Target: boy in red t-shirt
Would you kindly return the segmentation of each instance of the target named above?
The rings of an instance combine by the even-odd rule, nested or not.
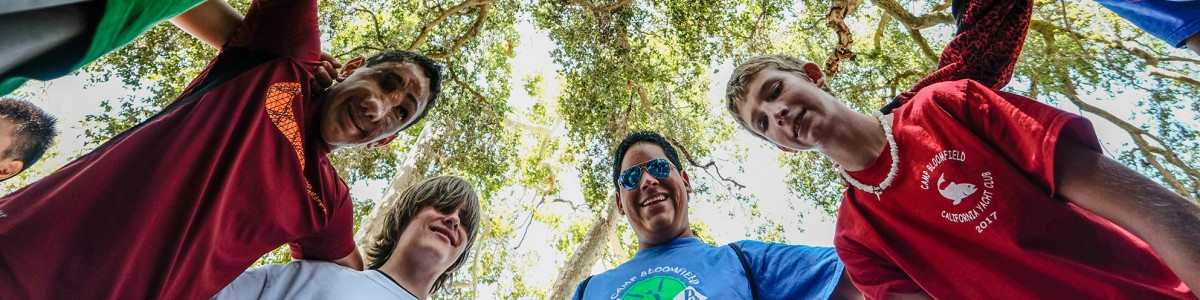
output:
[[[346,184],[336,174],[326,155],[336,148],[387,143],[426,114],[440,90],[440,66],[420,54],[389,50],[367,59],[347,62],[348,78],[325,92],[313,82],[330,80],[321,56],[315,0],[291,1],[255,1],[219,56],[163,111],[39,181],[0,199],[0,299],[207,299],[238,276],[259,257],[282,244],[290,244],[293,257],[308,260],[327,260],[361,270],[361,260],[352,237],[352,205]]]
[[[958,33],[944,51],[938,69],[883,110],[869,115],[853,111],[829,92],[818,65],[787,56],[755,57],[736,68],[730,81],[726,100],[731,112],[740,125],[785,151],[815,150],[835,162],[840,175],[850,183],[839,210],[835,245],[854,282],[869,298],[1016,299],[1191,299],[1196,297],[1186,284],[1200,285],[1200,207],[1102,154],[1089,121],[1018,95],[997,91],[1008,82],[1027,30],[1033,1],[971,1],[965,8]]]

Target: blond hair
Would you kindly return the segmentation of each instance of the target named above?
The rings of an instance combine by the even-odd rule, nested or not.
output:
[[[418,213],[426,207],[433,207],[443,212],[451,212],[460,208],[460,222],[468,233],[467,243],[462,253],[448,269],[438,276],[429,293],[435,293],[453,279],[453,272],[463,265],[477,235],[480,221],[480,203],[478,195],[469,183],[461,178],[452,176],[440,176],[426,180],[407,189],[400,194],[399,198],[383,217],[382,230],[370,238],[370,243],[365,252],[368,260],[368,269],[377,269],[383,266],[390,257],[402,232]]]

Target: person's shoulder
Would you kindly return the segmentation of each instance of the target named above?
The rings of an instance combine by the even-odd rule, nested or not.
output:
[[[906,105],[908,110],[945,109],[956,108],[964,106],[969,106],[968,101],[977,101],[979,97],[969,96],[967,95],[992,94],[997,93],[987,86],[977,81],[970,79],[961,79],[959,80],[938,82],[921,89],[910,100]]]
[[[830,248],[828,247],[816,246],[800,244],[792,244],[776,242],[772,242],[753,240],[741,240],[733,243],[744,249],[749,248],[769,248],[773,247],[796,248]]]
[[[774,242],[768,242],[753,240],[744,240],[732,243],[738,246],[742,251],[748,255],[758,255],[765,254],[769,256],[776,255],[804,255],[823,256],[834,252],[834,247],[817,246],[798,244],[790,244]]]
[[[970,86],[975,85],[982,86],[982,84],[971,79],[961,79],[959,80],[938,82],[927,86],[919,90],[912,100],[915,103],[935,101],[940,101],[946,99],[960,98]]]
[[[284,272],[301,273],[316,274],[320,273],[333,274],[338,274],[342,273],[349,274],[353,274],[360,271],[345,267],[329,261],[313,260],[295,260],[285,264],[270,264],[255,268],[263,270],[264,272],[279,273]]]

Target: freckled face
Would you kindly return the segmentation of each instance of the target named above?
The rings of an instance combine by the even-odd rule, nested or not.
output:
[[[343,82],[335,86],[328,92],[321,118],[321,135],[332,149],[362,145],[381,140],[396,133],[412,124],[419,113],[427,109],[430,93],[429,80],[418,65],[408,62],[385,62],[357,69]]]

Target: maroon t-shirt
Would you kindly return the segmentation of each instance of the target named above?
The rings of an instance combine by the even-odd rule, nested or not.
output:
[[[325,155],[330,151],[319,135],[316,111],[320,106],[311,99],[310,72],[319,62],[320,48],[315,1],[261,1],[253,3],[238,34],[200,77],[167,109],[41,180],[0,199],[0,299],[207,299],[229,283],[262,255],[285,243],[292,243],[293,257],[324,260],[341,259],[355,249],[352,237],[352,206],[345,183],[338,177]]]
[[[856,189],[849,189],[840,205],[834,243],[853,281],[872,300],[890,293],[926,292],[937,299],[1193,299],[1190,291],[1145,242],[1107,220],[1055,196],[1053,156],[1059,142],[1069,139],[1100,152],[1092,126],[1086,119],[1018,95],[993,91],[990,87],[974,81],[964,80],[929,85],[893,113],[893,130],[900,164],[894,183],[879,196]],[[888,148],[864,170],[848,173],[862,182],[877,183],[887,178],[892,159]]]

